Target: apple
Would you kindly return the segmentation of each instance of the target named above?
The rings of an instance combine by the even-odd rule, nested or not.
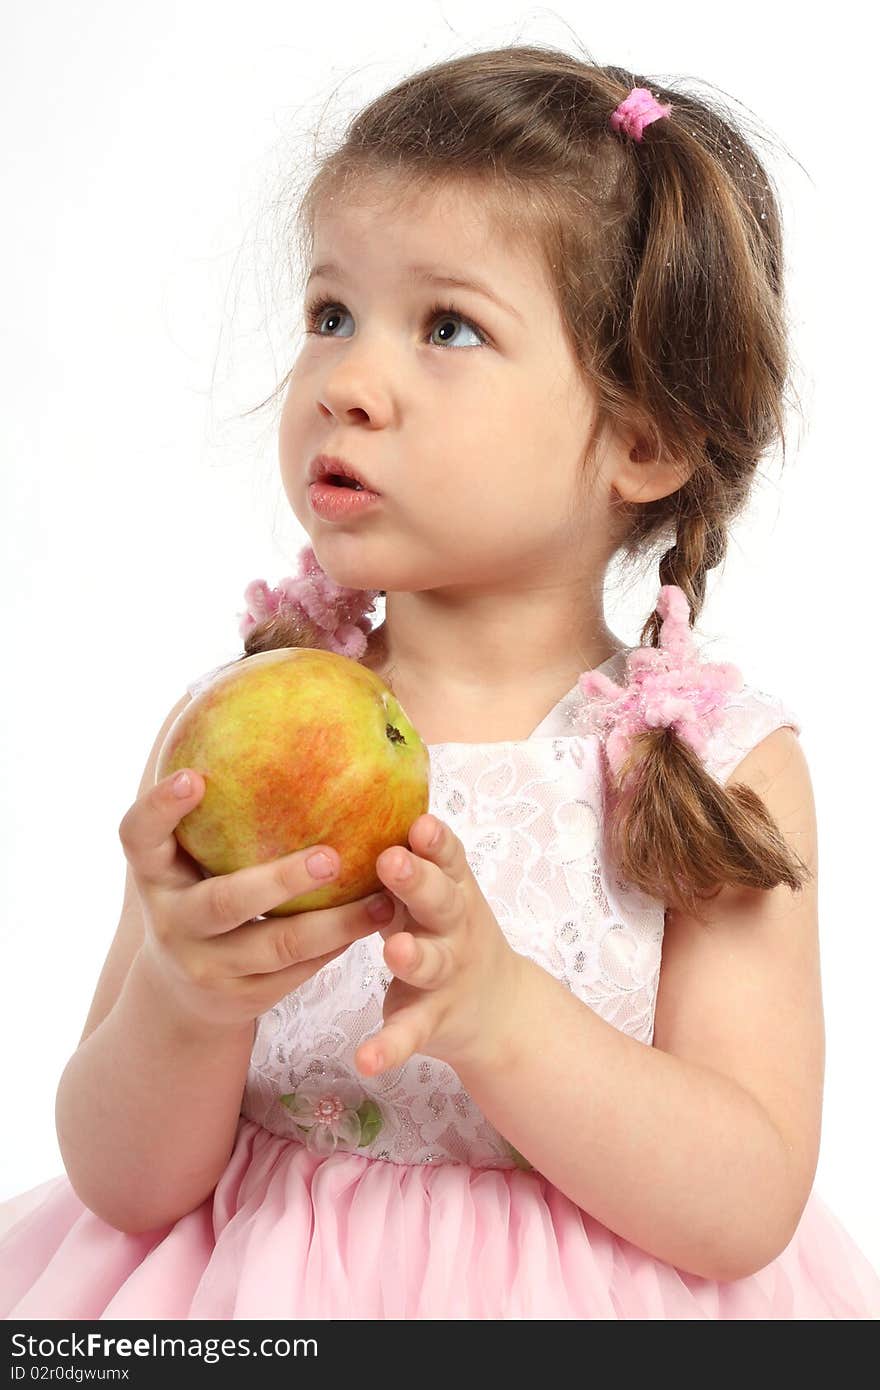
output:
[[[179,821],[175,834],[180,845],[210,877],[277,859],[314,844],[330,844],[340,855],[340,870],[334,880],[268,910],[263,916],[276,917],[347,903],[383,889],[374,864],[381,851],[396,844],[407,847],[411,823],[428,810],[430,777],[429,751],[389,687],[373,672],[355,660],[322,649],[285,648],[254,654],[221,671],[181,712],[167,733],[157,760],[156,782],[185,767],[198,771],[206,782],[200,803]]]

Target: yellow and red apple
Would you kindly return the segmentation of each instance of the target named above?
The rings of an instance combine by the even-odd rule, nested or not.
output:
[[[353,901],[384,888],[375,871],[376,857],[392,845],[408,846],[408,832],[414,820],[429,810],[429,751],[389,687],[373,672],[355,660],[321,649],[282,648],[250,656],[221,671],[181,712],[166,736],[157,762],[157,782],[186,766],[202,775],[206,786],[200,802],[179,822],[175,834],[180,845],[211,876],[274,860],[317,843],[331,845],[340,855],[340,870],[333,881],[266,911],[265,916],[284,916]]]

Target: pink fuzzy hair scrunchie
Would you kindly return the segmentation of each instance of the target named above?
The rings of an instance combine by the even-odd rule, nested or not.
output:
[[[270,588],[264,579],[255,579],[248,584],[244,592],[247,610],[239,616],[239,635],[243,637],[258,623],[284,609],[288,609],[313,625],[321,632],[320,647],[357,660],[365,654],[370,626],[367,615],[375,611],[375,601],[381,591],[349,588],[336,584],[321,567],[310,544],[301,550],[298,559],[298,575],[282,578],[275,588]]]
[[[706,751],[708,740],[722,722],[728,693],[740,690],[744,682],[740,670],[732,663],[711,663],[701,659],[689,627],[690,606],[683,590],[674,584],[661,586],[656,608],[662,619],[659,647],[638,646],[627,655],[625,682],[620,687],[601,671],[588,671],[579,676],[578,685],[587,698],[574,716],[580,729],[601,735],[610,769],[618,776],[633,739],[639,732],[658,727],[669,727],[701,757]]]

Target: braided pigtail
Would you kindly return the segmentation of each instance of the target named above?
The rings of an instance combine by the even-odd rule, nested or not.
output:
[[[683,586],[664,583],[650,624],[656,644],[636,648],[627,659],[627,681],[622,689],[601,672],[583,673],[579,685],[589,697],[578,719],[589,731],[601,733],[610,776],[606,823],[609,853],[622,878],[673,908],[701,920],[699,902],[716,896],[726,885],[768,890],[782,883],[798,891],[811,876],[810,870],[789,846],[759,797],[745,785],[722,786],[702,761],[710,736],[722,724],[729,695],[742,687],[741,673],[731,664],[701,662],[690,635],[694,616]],[[695,574],[689,590],[703,596],[705,570]],[[675,552],[664,558],[674,570]]]
[[[808,868],[788,845],[760,798],[745,784],[720,785],[670,727],[637,734],[620,774],[624,784],[608,822],[609,852],[622,877],[674,909],[700,919],[699,902],[716,896],[725,885],[769,890],[782,883],[797,891],[812,877]]]

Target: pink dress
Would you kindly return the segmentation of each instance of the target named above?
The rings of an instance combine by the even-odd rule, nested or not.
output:
[[[876,1319],[880,1313],[880,1280],[855,1242],[813,1192],[790,1245],[770,1265],[743,1279],[722,1283],[673,1268],[610,1231],[528,1166],[471,1100],[451,1066],[419,1054],[398,1070],[363,1079],[353,1065],[354,1050],[381,1027],[383,994],[390,982],[378,933],[355,944],[259,1019],[233,1154],[214,1192],[199,1207],[166,1227],[133,1236],[114,1229],[84,1206],[63,1174],[0,1205],[0,1311],[6,1319]],[[664,905],[618,879],[602,854],[602,753],[597,736],[577,733],[573,714],[584,697],[576,684],[525,741],[431,744],[431,810],[452,827],[502,928],[515,949],[532,958],[614,1026],[651,1046],[664,926]],[[780,700],[747,685],[734,697],[704,759],[722,783],[751,748],[780,725],[800,726]],[[624,676],[625,652],[600,667],[618,683]],[[306,1129],[310,1111],[324,1097],[329,1118]],[[189,687],[193,694],[215,674],[210,672]]]

